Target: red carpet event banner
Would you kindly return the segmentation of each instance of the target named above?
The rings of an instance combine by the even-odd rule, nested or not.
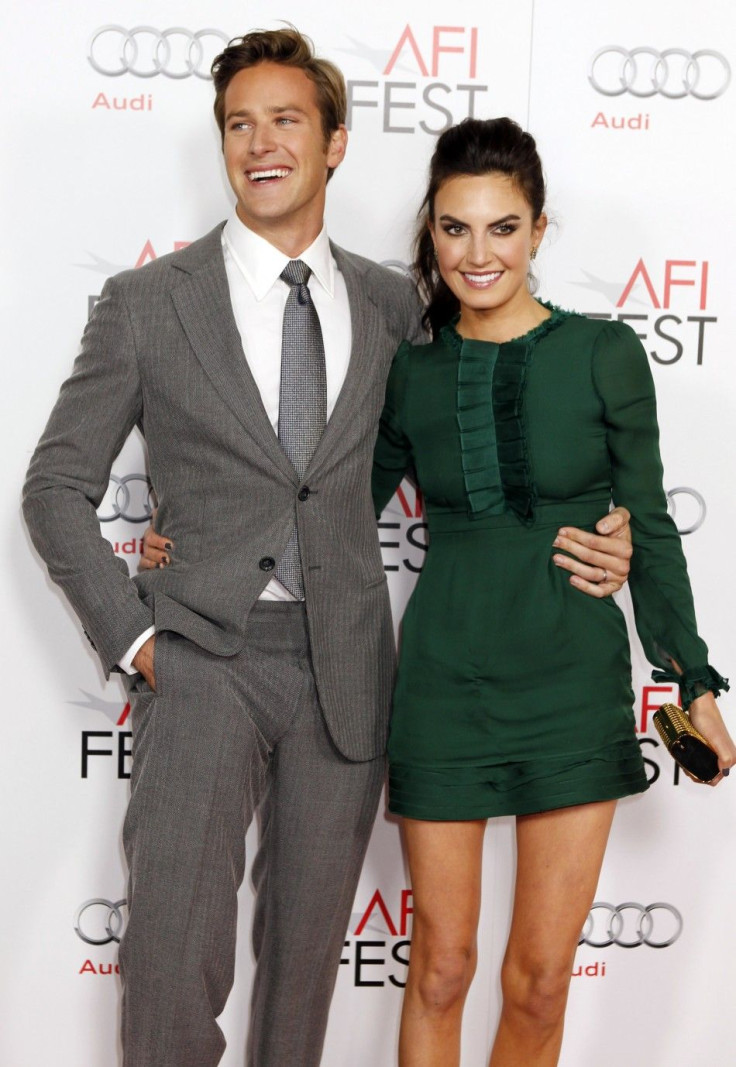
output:
[[[328,227],[336,243],[404,272],[434,138],[463,117],[511,116],[536,136],[548,178],[549,227],[536,262],[540,296],[596,317],[629,322],[643,342],[656,381],[668,504],[683,537],[702,632],[725,675],[736,673],[733,608],[736,586],[730,548],[736,510],[731,484],[736,427],[733,195],[736,13],[730,4],[652,1],[518,0],[513,4],[402,0],[397,4],[337,6],[324,0],[197,4],[187,0],[51,3],[15,5],[6,17],[4,77],[4,333],[6,337],[5,597],[6,701],[2,817],[5,835],[0,1063],[14,1067],[114,1067],[118,1062],[119,978],[116,952],[128,918],[121,832],[131,769],[129,708],[119,678],[106,682],[75,618],[33,551],[19,513],[20,486],[30,457],[106,277],[186,246],[229,214],[231,201],[212,110],[210,63],[230,37],[291,20],[345,73],[348,89],[349,152],[328,190]],[[650,669],[635,641],[634,680],[638,732],[652,789],[620,803],[597,894],[575,957],[562,1067],[690,1067],[729,1056],[736,934],[733,915],[735,781],[710,792],[679,775],[651,724],[653,711],[678,692],[651,681]],[[379,814],[345,939],[323,1060],[325,1067],[385,1067],[395,1062],[399,1011],[411,945],[412,897],[396,819]],[[478,969],[465,1014],[462,1064],[485,1065],[500,1008],[498,974],[509,924],[514,870],[513,819],[499,819],[486,830]],[[134,574],[153,501],[142,438],[134,432],[117,458],[99,517],[102,532]],[[427,550],[421,495],[405,482],[377,524],[397,627]],[[228,1041],[223,1067],[243,1064],[252,965],[249,937],[253,894],[247,875],[241,890],[236,983],[221,1021]],[[721,706],[733,716],[736,702],[726,695]]]

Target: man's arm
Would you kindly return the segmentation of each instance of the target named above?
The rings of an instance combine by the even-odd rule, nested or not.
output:
[[[630,513],[624,507],[617,507],[596,523],[596,534],[573,527],[562,527],[553,543],[554,548],[561,549],[575,557],[558,553],[553,554],[553,562],[559,567],[570,572],[570,583],[576,588],[594,597],[603,598],[621,589],[628,579],[632,549],[630,522]]]
[[[113,279],[107,282],[85,331],[81,350],[70,378],[65,383],[31,462],[24,491],[24,513],[34,545],[47,565],[51,577],[64,591],[108,673],[153,621],[151,611],[140,601],[135,585],[131,582],[125,561],[116,557],[109,542],[102,536],[96,512],[107,489],[112,462],[143,412],[135,342],[129,312],[119,284]]]

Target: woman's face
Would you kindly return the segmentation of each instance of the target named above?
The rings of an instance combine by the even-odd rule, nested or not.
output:
[[[461,175],[450,179],[441,186],[435,197],[434,218],[428,225],[436,247],[438,266],[442,277],[460,302],[461,308],[474,312],[492,311],[504,307],[509,311],[528,300],[527,276],[531,250],[540,243],[547,225],[544,214],[535,222],[532,217],[532,210],[523,193],[514,181],[504,174],[494,172],[479,176]]]

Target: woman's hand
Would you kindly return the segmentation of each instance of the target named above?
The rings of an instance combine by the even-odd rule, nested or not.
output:
[[[171,553],[174,546],[172,541],[164,535],[160,535],[155,531],[156,511],[152,515],[152,524],[145,531],[143,537],[143,552],[139,565],[141,570],[163,568],[171,563]]]
[[[628,579],[632,550],[629,511],[618,506],[596,524],[596,534],[573,527],[565,527],[559,530],[553,546],[571,554],[576,558],[560,554],[553,555],[553,563],[571,573],[570,582],[574,587],[594,597],[604,598],[621,589]]]
[[[693,725],[717,753],[721,773],[708,784],[717,785],[736,762],[736,747],[724,723],[712,692],[706,693],[692,701],[689,710],[690,718]]]

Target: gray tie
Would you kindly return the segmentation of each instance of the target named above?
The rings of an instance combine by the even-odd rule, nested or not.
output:
[[[290,287],[283,320],[278,436],[284,451],[301,478],[305,473],[326,425],[326,376],[323,340],[319,319],[307,285],[311,270],[302,260],[291,260],[280,276]],[[297,532],[295,527],[274,575],[297,599],[304,599],[304,588]]]

